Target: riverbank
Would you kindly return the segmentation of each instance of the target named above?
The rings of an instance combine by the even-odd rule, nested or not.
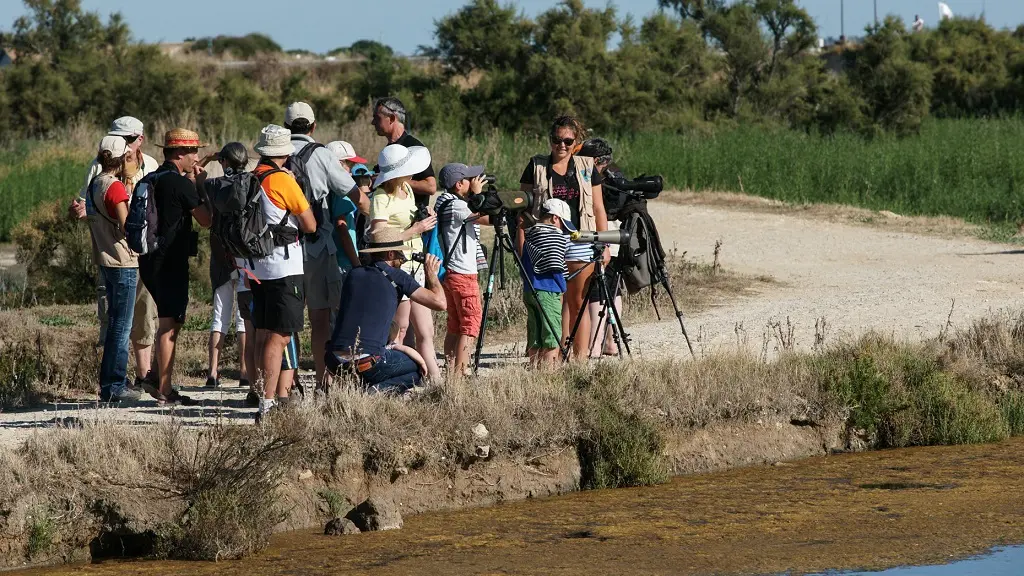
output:
[[[771,361],[745,351],[712,354],[694,361],[663,359],[566,367],[546,374],[505,367],[472,382],[449,382],[409,399],[367,397],[353,388],[339,388],[326,403],[306,402],[290,407],[263,426],[234,426],[231,414],[213,414],[212,425],[191,429],[178,420],[145,428],[98,417],[67,418],[59,428],[37,432],[17,449],[0,451],[0,561],[10,568],[33,563],[65,563],[116,556],[222,559],[248,556],[265,548],[272,532],[319,526],[370,496],[389,501],[405,515],[486,505],[586,489],[660,484],[675,475],[790,461],[814,455],[888,447],[995,442],[1024,431],[1024,318],[1003,316],[982,320],[967,329],[924,342],[910,344],[874,334],[807,352],[782,351]]]
[[[408,518],[403,530],[328,538],[316,529],[275,535],[267,552],[239,562],[199,563],[161,561],[131,564],[131,574],[147,575],[350,574],[580,574],[784,574],[830,573],[844,569],[876,570],[899,565],[944,563],[985,551],[991,546],[1024,541],[1024,504],[1018,496],[1024,488],[1024,439],[1019,438],[992,445],[917,448],[811,458],[798,462],[675,478],[665,485],[624,490],[593,491],[484,508],[425,514]],[[30,571],[32,575],[92,574],[99,576],[125,573],[128,567],[118,562]]]

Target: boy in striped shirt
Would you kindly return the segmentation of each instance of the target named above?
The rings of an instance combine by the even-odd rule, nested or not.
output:
[[[526,281],[530,282],[536,291],[536,296],[524,285],[524,300],[528,314],[527,328],[528,332],[528,355],[533,367],[557,365],[562,317],[562,295],[566,290],[566,267],[565,260],[569,239],[565,232],[573,232],[570,207],[561,199],[550,199],[544,202],[538,223],[526,230],[523,254],[523,262],[527,276]]]

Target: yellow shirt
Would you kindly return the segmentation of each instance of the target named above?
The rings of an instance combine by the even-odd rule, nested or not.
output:
[[[371,201],[370,214],[371,222],[381,220],[385,221],[387,225],[403,232],[412,226],[412,219],[417,209],[411,185],[405,184],[403,188],[407,198],[399,198],[398,194],[392,195],[380,190],[374,194]],[[421,236],[417,235],[405,242],[405,252],[422,252],[423,246]]]

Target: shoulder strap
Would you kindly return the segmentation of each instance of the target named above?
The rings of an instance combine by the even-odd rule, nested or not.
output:
[[[381,267],[379,262],[374,262],[373,267],[379,271],[392,285],[396,291],[396,295],[399,302],[401,302],[402,296],[403,296],[401,288],[397,284],[391,277],[384,268]]]
[[[261,185],[267,177],[268,178],[271,174],[286,172],[283,169],[275,167],[275,168],[263,172],[257,175],[258,180]]]
[[[295,155],[296,158],[304,163],[308,162],[312,155],[317,149],[326,147],[322,144],[317,142],[313,142],[307,144],[299,153]]]

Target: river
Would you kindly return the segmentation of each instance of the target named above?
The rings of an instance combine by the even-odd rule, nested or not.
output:
[[[327,538],[315,529],[276,535],[267,551],[245,560],[214,563],[161,561],[104,563],[33,570],[27,574],[108,574],[249,576],[253,574],[484,574],[802,574],[854,569],[875,570],[898,566],[945,563],[977,554],[994,546],[1024,543],[1024,438],[991,445],[919,448],[813,458],[791,463],[675,478],[665,485],[642,488],[595,491],[481,508],[426,514],[407,518],[403,530]],[[958,574],[962,572],[892,572],[896,574]]]

